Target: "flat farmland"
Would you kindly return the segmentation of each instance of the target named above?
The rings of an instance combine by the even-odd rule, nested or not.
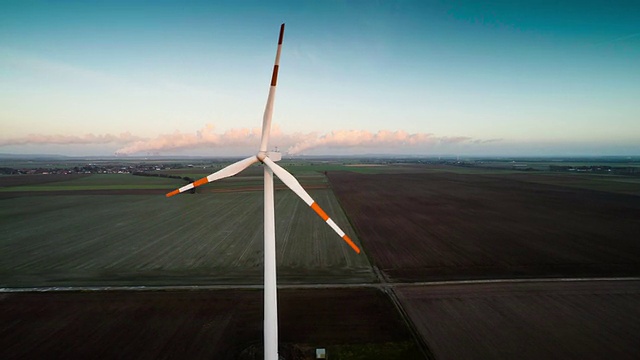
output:
[[[638,336],[640,332],[640,281],[581,281],[577,282],[547,282],[446,285],[412,287],[408,286],[396,287],[396,293],[404,308],[423,337],[436,359],[640,359]]]
[[[262,284],[263,244],[263,196],[261,192],[230,192],[211,194],[185,194],[167,199],[163,196],[133,195],[106,196],[96,195],[60,195],[5,198],[0,201],[0,287],[60,286]],[[374,276],[366,256],[356,254],[312,211],[290,191],[276,191],[276,231],[279,280],[284,283],[341,283],[374,281]],[[309,191],[316,200],[355,241],[359,242],[331,191],[325,189]]]
[[[385,174],[362,174],[347,172],[329,172],[332,187],[364,244],[364,248],[374,265],[378,266],[390,281],[414,281],[460,279],[531,277],[640,276],[640,196],[549,184],[529,182],[499,174],[470,174],[433,171],[426,167],[423,173]]]
[[[49,358],[125,358],[146,359],[169,358],[208,359],[260,359],[259,355],[240,357],[243,349],[262,343],[262,290],[218,290],[214,291],[186,291],[18,293],[0,294],[0,359]],[[279,340],[281,345],[298,344],[302,354],[311,359],[314,347],[326,347],[332,359],[363,359],[358,354],[365,350],[389,354],[389,359],[421,359],[408,331],[393,306],[381,291],[373,289],[309,289],[309,290],[279,290],[280,312]],[[281,348],[280,354],[286,354],[286,348]]]
[[[5,192],[28,192],[67,191],[83,191],[98,190],[159,189],[163,190],[186,184],[186,182],[180,179],[176,179],[157,177],[150,177],[136,176],[128,174],[103,174],[81,175],[71,174],[73,175],[25,175],[4,177],[0,178],[0,184],[11,182],[12,186],[0,187],[0,191]],[[40,180],[37,183],[30,179],[35,177]]]
[[[41,184],[68,181],[91,176],[87,174],[67,174],[63,175],[43,174],[35,174],[33,175],[6,175],[0,176],[0,189],[7,187],[18,186]]]
[[[508,175],[507,178],[520,181],[583,189],[590,190],[610,192],[640,196],[640,177],[592,174],[556,174],[552,173],[530,174],[524,174],[520,172]]]

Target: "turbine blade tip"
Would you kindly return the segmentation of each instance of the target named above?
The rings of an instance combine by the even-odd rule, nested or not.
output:
[[[278,45],[282,45],[283,41],[283,36],[285,25],[283,22],[281,25],[279,36]]]
[[[167,199],[169,197],[171,197],[180,193],[180,191],[178,190],[174,190],[174,191],[167,193],[166,195]]]
[[[343,240],[358,254],[359,254],[361,250],[360,249],[349,237],[349,236],[345,234],[343,237]]]

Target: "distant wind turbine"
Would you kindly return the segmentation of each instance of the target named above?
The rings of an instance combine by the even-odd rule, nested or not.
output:
[[[274,162],[281,159],[280,153],[267,151],[270,132],[274,100],[285,24],[281,24],[277,50],[266,107],[264,111],[261,142],[259,150],[257,154],[232,164],[214,173],[171,192],[165,196],[170,197],[210,182],[235,175],[255,163],[260,162],[264,164],[264,316],[264,360],[278,360],[278,355],[277,286],[276,281],[276,261],[274,191],[273,174],[275,173],[281,180],[322,218],[355,252],[360,254],[360,249],[318,205],[291,174]]]

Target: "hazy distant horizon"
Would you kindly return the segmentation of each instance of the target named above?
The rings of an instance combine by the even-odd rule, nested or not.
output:
[[[537,154],[518,153],[507,154],[455,153],[424,154],[416,153],[387,153],[381,152],[343,153],[337,152],[321,152],[291,155],[283,153],[284,157],[289,159],[320,158],[326,157],[331,158],[401,158],[450,159],[463,158],[474,159],[485,158],[490,159],[513,158],[534,159],[538,158],[543,159],[619,159],[640,160],[640,153],[598,154],[561,153]],[[218,158],[244,158],[252,152],[236,153],[219,153],[213,152],[209,153],[181,154],[182,153],[120,155],[101,153],[72,154],[50,153],[16,153],[0,152],[0,160],[17,159],[57,158],[80,159],[85,158],[108,159],[139,159],[154,158],[159,159]]]

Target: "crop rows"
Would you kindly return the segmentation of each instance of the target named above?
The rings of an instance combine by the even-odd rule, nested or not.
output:
[[[0,215],[0,285],[7,286],[125,284],[129,285],[261,283],[263,255],[263,212],[261,192],[233,192],[213,194],[187,194],[167,199],[162,196],[104,196],[94,195],[21,197],[1,200]],[[365,255],[357,255],[300,200],[289,191],[276,191],[276,218],[279,276],[282,281],[331,282],[369,281],[374,278]],[[358,242],[331,190],[315,190],[311,194],[340,225]]]

